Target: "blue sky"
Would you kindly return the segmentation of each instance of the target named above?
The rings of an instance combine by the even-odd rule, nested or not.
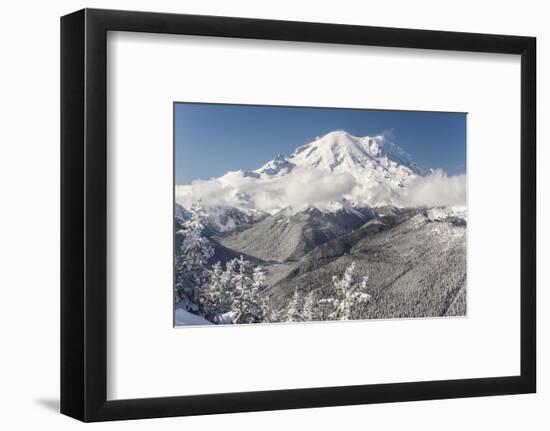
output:
[[[319,108],[297,108],[262,106],[177,103],[175,107],[175,144],[176,184],[187,184],[196,179],[206,179],[219,176],[230,170],[247,169],[257,169],[280,153],[288,156],[297,148],[333,130],[345,130],[356,136],[389,134],[395,143],[409,153],[416,162],[426,168],[441,168],[450,175],[466,173],[466,113],[447,113]]]

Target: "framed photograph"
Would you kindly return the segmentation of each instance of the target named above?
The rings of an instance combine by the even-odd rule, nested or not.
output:
[[[350,320],[454,317],[467,315],[466,113],[240,105],[176,102],[174,106],[175,180],[175,243],[174,318],[177,327],[190,325],[343,321]],[[401,142],[414,152],[415,158],[394,142]],[[422,168],[418,159],[438,169]]]
[[[527,393],[536,392],[535,300],[536,40],[526,37],[203,16],[85,9],[61,18],[61,412],[83,422]]]

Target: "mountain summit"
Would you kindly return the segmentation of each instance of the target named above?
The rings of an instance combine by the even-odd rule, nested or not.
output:
[[[386,169],[400,165],[409,169],[412,173],[423,176],[426,172],[418,166],[406,152],[391,142],[382,135],[371,137],[367,136],[361,137],[356,137],[345,131],[333,131],[318,139],[297,149],[290,158],[293,163],[300,166],[305,166],[335,170],[352,170],[358,167],[369,169],[375,169],[379,167]]]
[[[298,148],[287,158],[279,155],[274,159],[248,175],[257,179],[268,180],[279,178],[301,171],[313,170],[336,175],[349,175],[355,183],[353,190],[345,196],[349,201],[360,205],[377,206],[381,205],[396,204],[396,197],[407,184],[414,178],[427,175],[429,171],[420,167],[405,151],[396,145],[383,135],[358,137],[342,130],[336,130],[318,138],[312,142]]]
[[[413,174],[423,176],[429,172],[418,166],[406,152],[382,135],[371,137],[367,136],[357,137],[343,130],[336,130],[328,133],[312,142],[297,148],[293,154],[287,158],[280,154],[260,168],[254,171],[254,175],[249,176],[266,177],[281,176],[289,173],[296,167],[322,169],[337,172],[360,170],[375,170],[379,168],[393,174],[399,166],[406,168]]]

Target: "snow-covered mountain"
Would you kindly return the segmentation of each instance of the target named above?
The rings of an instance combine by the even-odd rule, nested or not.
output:
[[[279,262],[298,259],[321,244],[357,229],[376,215],[374,212],[366,210],[364,214],[356,210],[345,211],[323,212],[316,208],[309,208],[299,212],[292,210],[283,210],[262,220],[251,227],[241,232],[232,232],[220,239],[221,244],[228,248],[264,261]]]
[[[461,316],[466,314],[466,224],[465,213],[459,210],[407,209],[396,215],[374,218],[358,229],[326,242],[316,248],[296,262],[285,274],[279,269],[283,276],[269,288],[270,304],[276,308],[285,308],[296,288],[305,294],[313,290],[323,297],[331,291],[331,280],[334,274],[340,274],[353,261],[362,276],[368,274],[369,292],[374,299],[365,310],[365,318],[391,318],[447,316]]]
[[[266,218],[269,214],[252,209],[244,211],[234,207],[224,205],[218,206],[210,205],[204,213],[202,221],[205,227],[207,233],[219,233],[232,231],[246,228]],[[191,212],[178,203],[175,204],[175,220],[177,224],[177,228],[181,227],[185,221],[191,219]]]
[[[382,135],[371,137],[367,136],[361,137],[356,137],[345,131],[338,130],[329,133],[307,144],[296,149],[294,153],[288,158],[279,155],[274,159],[255,171],[262,178],[285,175],[297,167],[327,170],[333,172],[351,172],[362,178],[366,173],[383,172],[387,177],[392,177],[399,180],[412,174],[423,175],[429,173],[417,165],[406,152]]]
[[[217,218],[224,219],[226,212],[234,208],[251,217],[257,212],[274,214],[283,209],[293,208],[299,211],[312,207],[329,212],[340,211],[352,207],[376,207],[392,205],[398,206],[406,188],[414,179],[429,174],[428,170],[421,168],[407,153],[384,136],[356,137],[344,131],[333,131],[297,149],[289,156],[278,155],[261,167],[252,171],[241,170],[228,172],[219,178],[195,181],[191,184],[176,186],[176,201],[188,209],[194,202],[201,200],[208,213],[215,213]],[[233,225],[230,220],[225,226],[221,223],[222,230],[228,230]]]

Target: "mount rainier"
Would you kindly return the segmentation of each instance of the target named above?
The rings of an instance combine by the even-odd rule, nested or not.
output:
[[[415,206],[410,198],[411,192],[426,185],[428,179],[439,180],[441,187],[448,188],[449,183],[456,188],[464,188],[462,184],[451,184],[457,179],[450,179],[440,172],[422,168],[404,151],[383,135],[356,137],[344,131],[333,131],[297,149],[288,157],[279,155],[258,169],[250,171],[245,170],[231,171],[218,178],[193,181],[190,185],[176,185],[176,202],[187,209],[200,199],[209,216],[210,226],[219,231],[229,231],[243,225],[247,225],[283,210],[296,213],[309,208],[315,208],[323,212],[333,212],[344,211],[361,213],[364,208],[375,209],[389,206],[398,208]],[[461,196],[456,202],[442,200],[442,206],[460,205]],[[458,198],[454,192],[453,201]],[[416,206],[426,206],[419,202]],[[458,195],[466,193],[459,190]]]

